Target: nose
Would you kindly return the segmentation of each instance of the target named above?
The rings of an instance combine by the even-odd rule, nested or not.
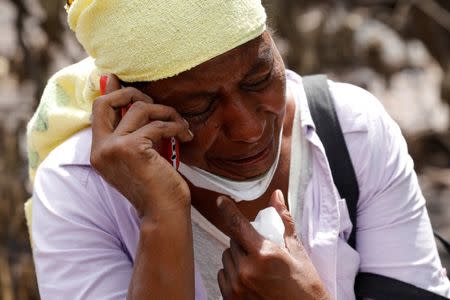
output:
[[[222,127],[225,135],[230,141],[237,142],[254,143],[260,140],[265,130],[266,122],[262,115],[259,115],[257,107],[251,103],[244,103],[245,99],[243,100],[232,100],[225,108],[224,118]]]

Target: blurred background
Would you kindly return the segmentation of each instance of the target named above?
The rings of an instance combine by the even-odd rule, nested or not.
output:
[[[369,90],[381,100],[391,115],[400,125],[407,140],[410,152],[414,160],[434,228],[450,240],[450,38],[450,0],[354,0],[328,1],[322,0],[263,0],[270,15],[270,24],[276,32],[276,42],[285,59],[287,66],[303,75],[317,73],[326,73],[333,79],[353,83]],[[38,103],[47,80],[55,71],[84,57],[84,53],[66,26],[63,0],[0,0],[0,299],[5,300],[39,299],[22,205],[30,194],[30,187],[27,177],[27,166],[24,139],[26,125]],[[445,266],[450,267],[450,258],[442,253],[441,257]]]

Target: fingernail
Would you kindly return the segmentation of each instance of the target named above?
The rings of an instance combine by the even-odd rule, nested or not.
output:
[[[216,203],[217,207],[220,207],[224,200],[224,197],[223,196],[219,196],[216,200]]]
[[[277,195],[280,200],[284,203],[285,203],[284,196],[281,190],[278,189],[277,191]]]
[[[189,129],[190,125],[189,122],[185,119],[183,118],[184,123],[188,126]]]
[[[189,129],[188,130],[189,135],[193,138],[194,136],[193,132]]]

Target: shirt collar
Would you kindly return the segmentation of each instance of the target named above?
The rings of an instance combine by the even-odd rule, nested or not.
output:
[[[287,84],[292,86],[294,94],[296,105],[299,105],[300,113],[300,121],[302,129],[305,131],[306,137],[312,136],[316,129],[316,128],[311,115],[308,103],[301,76],[294,72],[290,70],[286,70],[286,74]]]

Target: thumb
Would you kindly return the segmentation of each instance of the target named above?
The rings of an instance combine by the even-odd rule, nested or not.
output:
[[[285,200],[283,194],[280,190],[276,190],[272,195],[270,201],[270,205],[276,209],[282,220],[285,228],[284,238],[288,247],[287,239],[293,239],[291,238],[297,239],[297,236],[295,227],[295,223],[286,205]]]

